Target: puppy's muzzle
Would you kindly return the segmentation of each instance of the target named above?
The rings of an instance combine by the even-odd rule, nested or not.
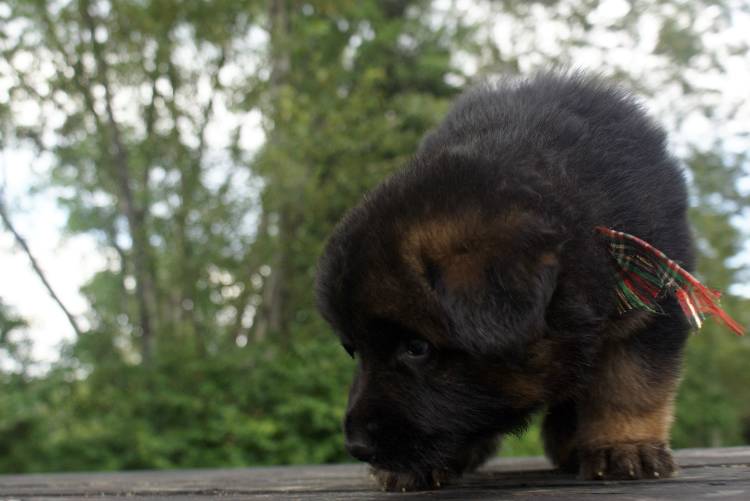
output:
[[[352,413],[348,413],[344,422],[345,436],[345,446],[350,455],[359,460],[366,462],[371,462],[375,457],[377,449],[373,436],[378,426],[373,422],[363,422],[353,417]]]

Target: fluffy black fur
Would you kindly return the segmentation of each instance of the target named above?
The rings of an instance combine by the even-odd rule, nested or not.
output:
[[[690,270],[694,262],[686,213],[687,197],[683,174],[665,148],[665,135],[631,95],[601,79],[579,75],[545,74],[526,80],[514,80],[478,87],[461,96],[440,126],[428,134],[412,161],[369,193],[337,226],[320,261],[316,291],[320,311],[358,362],[345,424],[348,448],[354,456],[371,463],[386,488],[426,488],[481,464],[499,434],[521,430],[534,410],[549,408],[544,435],[548,452],[561,467],[586,469],[586,462],[605,446],[617,448],[619,443],[642,442],[659,450],[652,474],[668,475],[672,468],[663,432],[654,431],[654,438],[622,437],[620,427],[610,433],[612,444],[590,439],[580,423],[610,410],[639,419],[674,394],[687,327],[673,299],[662,300],[663,316],[617,312],[613,263],[594,227],[600,225],[638,235]],[[583,402],[598,391],[620,395],[623,404],[602,403],[600,410],[585,410]],[[607,388],[602,375],[615,355],[623,367],[620,388]],[[653,399],[637,396],[640,387],[653,386]],[[609,470],[615,474],[625,466],[611,463]]]

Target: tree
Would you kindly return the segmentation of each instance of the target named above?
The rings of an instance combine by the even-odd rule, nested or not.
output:
[[[208,298],[226,285],[217,281],[221,269],[245,258],[237,248],[250,249],[249,235],[230,235],[250,208],[232,188],[233,175],[210,187],[207,178],[217,172],[208,140],[209,127],[216,124],[215,108],[227,100],[220,77],[257,9],[252,2],[224,2],[217,10],[197,2],[92,2],[85,0],[49,5],[45,2],[13,2],[12,21],[19,35],[5,40],[4,55],[14,65],[10,93],[16,101],[36,102],[42,111],[37,124],[18,131],[20,139],[31,139],[39,150],[51,153],[55,161],[49,185],[67,189],[59,201],[69,212],[69,231],[96,234],[111,257],[112,267],[101,272],[86,289],[93,306],[89,320],[93,331],[116,337],[127,352],[149,363],[158,339],[175,333],[201,353],[210,347],[205,335],[220,309]],[[19,63],[30,56],[37,62],[26,67]],[[207,267],[212,262],[220,269],[211,273]],[[47,77],[39,82],[41,64]]]

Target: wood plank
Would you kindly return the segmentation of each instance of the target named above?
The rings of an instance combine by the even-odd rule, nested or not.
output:
[[[0,500],[21,499],[86,499],[136,496],[140,499],[206,499],[210,498],[264,500],[328,500],[393,499],[399,495],[378,492],[371,482],[363,465],[343,465],[134,472],[14,475],[0,475]],[[510,458],[493,460],[478,472],[464,477],[460,482],[437,491],[404,494],[405,499],[459,500],[464,499],[537,499],[578,500],[598,496],[613,500],[679,499],[684,501],[693,499],[750,500],[750,447],[681,450],[676,454],[681,467],[680,476],[671,479],[616,482],[587,482],[554,471],[544,458]]]

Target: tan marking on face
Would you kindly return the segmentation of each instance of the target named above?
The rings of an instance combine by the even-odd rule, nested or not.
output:
[[[442,270],[442,276],[446,286],[450,289],[455,290],[467,290],[479,286],[482,282],[487,260],[491,258],[487,252],[478,251],[473,253],[458,254],[447,258],[439,265]]]
[[[477,213],[472,212],[462,216],[444,217],[423,221],[405,229],[401,249],[401,255],[409,262],[414,259],[415,270],[422,270],[422,258],[427,257],[436,261],[442,261],[457,253],[465,252],[469,250],[467,246],[468,240],[473,240],[477,237],[476,233],[481,228],[481,222]]]
[[[547,266],[554,266],[558,264],[558,257],[556,253],[548,252],[541,255],[540,260],[540,264]]]
[[[423,284],[412,276],[404,275],[402,271],[392,269],[386,263],[373,261],[368,267],[360,289],[358,295],[357,301],[360,307],[360,314],[362,321],[378,319],[383,319],[391,321],[418,333],[434,344],[440,344],[444,329],[442,314],[434,298],[430,296]]]
[[[520,211],[512,210],[501,216],[492,218],[483,217],[479,211],[475,209],[463,213],[424,221],[405,229],[400,251],[406,264],[418,275],[426,276],[425,261],[430,261],[437,266],[447,287],[462,289],[474,287],[481,283],[484,270],[489,260],[510,245],[520,225],[524,224],[527,215]]]
[[[398,221],[394,222],[400,237],[397,251],[406,269],[395,269],[384,261],[379,261],[375,255],[367,267],[361,290],[361,304],[366,306],[369,314],[391,319],[422,333],[432,341],[437,341],[438,336],[431,337],[430,331],[439,332],[444,326],[441,320],[444,313],[426,279],[428,263],[433,263],[437,268],[445,285],[450,289],[467,291],[483,287],[484,275],[488,263],[511,245],[521,225],[528,226],[531,217],[528,213],[518,210],[510,210],[503,215],[490,218],[483,216],[478,209],[467,209],[460,214],[440,215],[427,220],[405,225]],[[556,261],[556,256],[546,256],[546,262]]]

